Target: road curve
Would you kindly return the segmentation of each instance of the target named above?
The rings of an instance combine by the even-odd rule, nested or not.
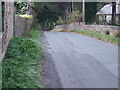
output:
[[[59,79],[62,85],[62,88],[117,88],[118,86],[118,47],[115,45],[111,44],[98,40],[97,40],[94,38],[73,33],[65,32],[57,32],[54,31],[50,32],[44,32],[44,36],[45,36],[48,43],[47,48],[48,53],[50,53],[53,61],[54,61],[56,71],[59,77]],[[55,81],[51,81],[51,83],[53,82]]]

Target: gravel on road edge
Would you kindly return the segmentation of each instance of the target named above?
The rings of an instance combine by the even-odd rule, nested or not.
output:
[[[61,83],[57,72],[55,66],[53,59],[52,61],[52,56],[48,51],[48,49],[51,49],[47,47],[49,45],[45,36],[44,37],[44,33],[42,33],[42,41],[44,53],[44,58],[43,59],[44,61],[42,65],[43,73],[42,71],[43,81],[43,87],[46,88],[62,88],[62,84]]]

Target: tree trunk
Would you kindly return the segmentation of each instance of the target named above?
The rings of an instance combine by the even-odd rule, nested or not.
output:
[[[74,8],[73,4],[74,6],[73,0],[71,3],[70,1],[71,7],[71,12],[75,11],[74,10]]]
[[[112,2],[112,23],[116,23],[116,2]]]
[[[118,23],[120,26],[120,13],[118,19]],[[118,3],[119,7],[120,5],[120,0]],[[119,14],[120,12],[120,8],[118,8],[119,13],[118,11]]]

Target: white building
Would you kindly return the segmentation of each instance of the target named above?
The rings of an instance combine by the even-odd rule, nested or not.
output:
[[[99,20],[104,21],[108,23],[110,23],[112,16],[112,4],[110,3],[111,4],[107,4],[97,12],[97,16],[99,17]],[[117,23],[120,18],[120,2],[117,2],[116,5],[116,21]]]

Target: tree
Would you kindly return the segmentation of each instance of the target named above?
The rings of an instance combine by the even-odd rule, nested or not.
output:
[[[87,23],[91,23],[94,22],[95,18],[96,18],[97,6],[97,2],[86,2],[85,5],[85,20]]]
[[[37,17],[39,21],[39,22],[44,30],[49,27],[46,26],[54,27],[53,26],[53,24],[56,23],[59,18],[60,15],[62,18],[66,15],[66,2],[36,2],[35,5],[34,9],[35,9],[37,13]]]
[[[14,3],[14,4],[16,8],[16,9],[15,13],[18,14],[25,14],[27,12],[28,8],[28,3],[26,2],[18,1]]]
[[[50,9],[46,6],[44,6],[41,10],[40,14],[36,17],[38,18],[41,25],[44,30],[48,29],[49,28],[50,30],[50,27],[45,27],[47,26],[51,24],[51,23],[56,21],[58,19],[58,15],[56,11]]]
[[[116,2],[112,2],[112,23],[116,23]]]

